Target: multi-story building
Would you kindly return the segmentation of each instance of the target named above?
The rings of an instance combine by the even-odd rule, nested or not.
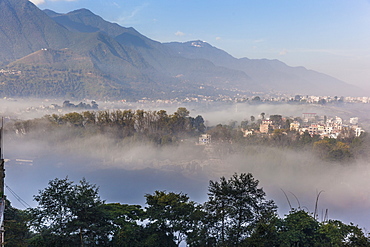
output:
[[[297,121],[295,121],[291,123],[290,126],[290,130],[294,130],[299,131],[300,125],[301,124]]]
[[[271,128],[272,122],[272,120],[267,119],[263,119],[265,120],[262,120],[262,122],[260,126],[260,132],[263,133],[268,133]]]

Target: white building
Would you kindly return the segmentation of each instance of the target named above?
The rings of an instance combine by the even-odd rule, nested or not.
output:
[[[199,138],[199,145],[206,145],[211,143],[211,135],[207,134],[202,134]]]
[[[357,125],[358,123],[359,118],[357,117],[352,117],[354,118],[350,118],[350,124]]]

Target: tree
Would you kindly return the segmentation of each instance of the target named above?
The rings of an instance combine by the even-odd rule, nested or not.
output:
[[[96,121],[96,117],[95,112],[90,111],[86,111],[82,113],[84,120],[84,126],[89,125],[95,125]]]
[[[164,191],[155,191],[153,195],[149,194],[145,195],[147,204],[146,211],[148,218],[150,221],[150,228],[155,229],[159,232],[165,233],[165,236],[172,238],[174,242],[178,245],[184,240],[185,240],[188,233],[192,231],[192,215],[195,210],[195,202],[189,201],[189,197],[187,195],[180,193],[172,193],[174,192],[167,193]]]
[[[175,113],[175,115],[177,115],[182,118],[184,118],[188,117],[190,112],[184,107],[179,107]]]
[[[331,161],[345,161],[353,157],[353,156],[350,150],[350,146],[336,139],[329,138],[325,138],[322,140],[314,142],[313,147],[314,152],[318,155],[318,157],[324,160]]]
[[[98,186],[88,183],[84,177],[78,184],[73,185],[72,189],[72,197],[69,202],[68,205],[70,208],[72,215],[74,216],[72,220],[69,224],[69,228],[74,229],[74,232],[78,233],[81,245],[82,246],[86,245],[91,246],[108,244],[109,240],[107,234],[111,232],[111,228],[103,212],[100,208],[103,203],[98,194]]]
[[[260,102],[261,100],[262,99],[258,96],[254,96],[252,99],[252,102]]]
[[[307,129],[304,133],[299,136],[298,146],[299,145],[300,145],[304,147],[304,146],[312,144],[313,140],[313,139]]]
[[[37,234],[32,241],[36,246],[99,246],[107,245],[109,234],[112,232],[107,220],[99,206],[103,204],[98,194],[98,187],[89,183],[83,178],[79,184],[75,184],[67,178],[50,180],[47,188],[38,192],[40,193],[33,198],[38,202],[37,208],[29,210],[32,216],[31,224]]]
[[[299,210],[295,211],[293,209],[283,220],[280,227],[279,232],[280,237],[279,241],[281,244],[281,246],[318,246],[319,236],[318,234],[319,224],[316,219],[303,210]]]
[[[238,134],[238,132],[243,133],[239,130],[233,129],[232,126],[219,124],[208,131],[206,132],[211,135],[212,135],[212,140],[217,141],[215,140],[222,142],[231,142]]]
[[[65,122],[72,126],[78,127],[82,127],[83,126],[83,122],[84,118],[82,114],[75,112],[71,112],[73,113],[68,113],[63,116],[62,119]]]
[[[328,102],[326,100],[322,98],[322,100],[321,98],[318,102],[318,104],[324,105]]]
[[[193,118],[193,128],[200,133],[204,133],[205,129],[206,128],[204,124],[204,120],[202,116],[198,115],[194,120]]]
[[[369,238],[365,236],[362,230],[353,224],[347,225],[337,220],[330,220],[319,223],[312,215],[305,211],[301,210],[293,210],[284,218],[276,223],[279,246],[285,247],[292,246],[311,246],[330,247],[353,246],[370,246],[370,242]]]
[[[29,217],[26,211],[17,209],[11,206],[10,202],[7,200],[5,200],[4,222],[5,230],[5,240],[6,246],[13,247],[27,247],[28,245],[27,241],[32,235],[29,228],[27,224],[29,220]]]
[[[242,121],[241,122],[240,127],[245,130],[247,129],[248,125],[248,121],[246,120]]]
[[[108,204],[104,204],[100,206],[113,228],[113,235],[112,242],[113,246],[134,247],[145,246],[143,243],[145,238],[144,236],[145,234],[143,226],[138,224],[138,221],[145,220],[145,213],[141,206],[137,205],[131,205],[116,203],[112,203]]]
[[[365,237],[363,231],[357,227],[351,224],[347,225],[338,220],[330,220],[320,224],[318,231],[320,235],[320,240],[321,246],[351,246],[370,246],[370,242],[368,238]]]
[[[256,224],[252,231],[251,235],[242,242],[241,246],[267,247],[274,246],[280,246],[278,227],[279,225],[282,220],[274,213],[275,214],[268,215],[259,219]]]
[[[283,124],[282,116],[280,115],[271,115],[270,118],[271,121],[272,119],[273,125],[278,126],[280,126],[280,128]],[[289,129],[289,126],[288,127]]]
[[[273,201],[266,201],[264,191],[260,188],[258,186],[259,181],[254,179],[251,173],[243,173],[239,175],[235,174],[227,181],[225,177],[221,177],[219,182],[210,181],[209,190],[209,200],[205,203],[205,207],[210,216],[212,222],[211,231],[214,237],[221,246],[237,246],[251,234],[253,228],[261,218],[274,215],[276,210],[276,207]]]

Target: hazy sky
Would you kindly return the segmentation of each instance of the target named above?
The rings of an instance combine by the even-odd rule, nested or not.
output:
[[[86,8],[112,22],[116,22],[125,27],[133,27],[143,34],[155,40],[163,42],[175,41],[204,40],[215,46],[224,50],[236,57],[279,59],[291,66],[301,66],[331,75],[352,84],[365,85],[370,81],[370,33],[370,0],[308,0],[227,0],[200,1],[188,0],[91,0],[31,0],[42,9],[51,9],[57,12],[64,13],[81,8]]]

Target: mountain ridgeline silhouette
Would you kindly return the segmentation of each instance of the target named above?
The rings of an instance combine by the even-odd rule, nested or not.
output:
[[[362,90],[327,75],[299,67],[290,67],[277,60],[237,58],[203,41],[161,43],[144,36],[131,27],[127,28],[105,20],[86,9],[75,10],[66,14],[57,13],[51,10],[41,10],[27,0],[0,0],[0,7],[2,14],[0,18],[0,63],[2,71],[0,75],[0,97],[62,97],[83,98],[87,97],[100,99],[105,98],[124,98],[133,100],[145,97],[152,98],[170,98],[203,95],[233,95],[237,92],[242,93],[261,92],[265,93],[276,92],[299,94],[338,95],[360,95]]]

